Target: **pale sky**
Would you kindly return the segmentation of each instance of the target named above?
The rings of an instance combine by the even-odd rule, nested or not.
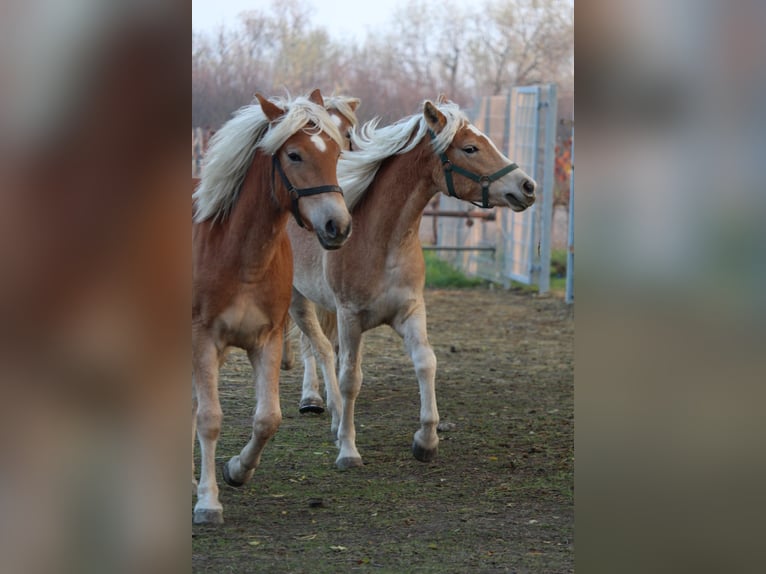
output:
[[[407,0],[305,0],[314,15],[314,23],[323,27],[336,39],[353,38],[360,41],[366,36],[368,31],[386,23],[394,10]],[[257,9],[268,9],[272,3],[267,0],[193,0],[192,25],[193,30],[203,32],[215,31],[221,23],[226,27],[235,27],[238,22],[237,16],[241,11]]]

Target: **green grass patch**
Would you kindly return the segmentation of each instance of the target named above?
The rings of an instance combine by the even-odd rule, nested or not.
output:
[[[550,270],[551,279],[558,278],[566,278],[567,255],[567,251],[563,249],[551,251]]]
[[[550,271],[550,289],[553,291],[565,291],[566,287],[567,249],[551,250]]]
[[[432,251],[424,251],[426,270],[426,287],[435,288],[465,288],[476,287],[486,284],[485,280],[478,278],[467,276],[447,262],[441,259]]]
[[[442,259],[433,251],[424,251],[424,255],[426,267],[426,287],[435,288],[472,288],[485,285],[489,282],[480,278],[468,276]],[[551,251],[550,278],[550,291],[564,291],[566,287],[566,265],[567,253],[564,249]],[[538,289],[537,285],[526,285],[512,280],[511,289],[518,291],[532,293],[536,293]]]

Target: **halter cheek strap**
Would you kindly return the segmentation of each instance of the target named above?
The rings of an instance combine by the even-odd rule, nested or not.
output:
[[[276,188],[275,184],[276,174],[278,173],[287,190],[291,200],[291,211],[296,221],[300,227],[306,228],[299,211],[299,199],[303,197],[316,195],[330,192],[343,194],[342,189],[336,185],[327,185],[301,189],[294,187],[285,174],[278,157],[275,153],[273,156],[272,185],[272,193],[276,194]]]
[[[446,151],[439,154],[442,164],[446,182],[448,194],[451,196],[462,200],[455,192],[452,174],[454,172],[480,184],[482,188],[482,205],[470,200],[464,200],[480,208],[490,208],[489,201],[489,189],[491,184],[519,167],[516,163],[512,163],[490,175],[480,175],[462,168],[452,163],[446,156]],[[429,128],[429,133],[432,140],[436,139],[436,134]]]

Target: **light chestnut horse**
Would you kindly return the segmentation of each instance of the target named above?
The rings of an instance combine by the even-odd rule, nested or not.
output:
[[[358,125],[358,119],[356,115],[356,111],[361,101],[359,98],[340,95],[334,95],[329,97],[324,98],[325,106],[333,122],[337,125],[340,132],[344,139],[342,151],[347,151],[351,149],[350,139],[352,129]],[[294,353],[291,340],[289,336],[290,326],[289,316],[285,326],[283,346],[282,363],[281,365],[284,370],[291,370],[294,366]],[[308,342],[302,342],[306,346]],[[323,412],[323,408],[318,411]],[[314,410],[312,407],[308,410]]]
[[[322,253],[303,229],[288,224],[288,232],[294,248],[295,277],[290,315],[310,341],[325,381],[328,407],[332,414],[332,430],[337,436],[339,451],[335,464],[340,468],[360,466],[363,462],[355,444],[354,405],[362,383],[362,333],[383,324],[389,324],[402,338],[414,364],[421,395],[420,428],[414,435],[413,454],[418,461],[430,461],[437,455],[438,439],[436,429],[439,419],[435,394],[436,359],[428,340],[424,299],[425,266],[418,234],[423,209],[438,191],[485,207],[504,206],[520,212],[534,204],[536,183],[498,150],[489,138],[470,123],[456,104],[440,100],[438,105],[426,100],[422,112],[380,129],[371,121],[352,134],[353,152],[345,153],[338,164],[338,174],[354,219],[354,234],[340,252]],[[322,329],[314,306],[337,313],[340,389],[336,376],[333,347]],[[310,372],[305,380],[301,404],[311,402],[320,407],[322,402]],[[313,358],[309,352],[304,358],[308,370],[313,368]]]
[[[258,104],[244,107],[215,134],[204,161],[200,185],[194,194],[192,320],[193,385],[192,442],[196,422],[201,454],[200,482],[197,488],[192,461],[192,482],[198,498],[194,511],[195,523],[222,523],[223,517],[215,475],[215,452],[222,416],[218,395],[218,371],[228,347],[236,346],[245,350],[253,367],[257,405],[254,413],[252,438],[245,447],[222,467],[225,481],[239,487],[252,477],[266,443],[276,433],[281,421],[278,386],[284,324],[290,301],[293,272],[291,247],[285,229],[291,214],[320,250],[340,248],[351,232],[351,219],[336,179],[336,166],[344,138],[325,109],[319,89],[308,96],[287,100],[268,100],[257,93]]]

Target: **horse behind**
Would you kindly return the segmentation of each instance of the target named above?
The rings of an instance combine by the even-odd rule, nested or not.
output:
[[[325,106],[332,120],[338,127],[340,133],[344,137],[342,151],[347,151],[351,149],[350,139],[352,130],[358,125],[358,119],[356,115],[356,110],[361,102],[359,98],[341,95],[335,95],[324,98]],[[294,353],[291,340],[288,334],[290,330],[289,316],[285,326],[282,360],[281,367],[285,370],[291,370],[294,365]],[[300,412],[323,412],[324,408],[319,408],[309,405]],[[308,341],[304,342],[302,337],[301,344],[308,345]]]
[[[362,386],[362,333],[386,323],[401,336],[414,365],[421,396],[420,429],[414,434],[413,455],[420,461],[431,461],[436,455],[439,441],[436,430],[439,420],[435,391],[436,358],[428,341],[424,297],[425,265],[418,233],[423,210],[438,191],[485,208],[507,207],[520,212],[534,204],[536,183],[498,150],[489,138],[469,122],[456,104],[440,100],[438,105],[426,100],[422,112],[380,129],[371,121],[352,134],[353,152],[345,153],[337,167],[353,217],[355,232],[341,251],[320,253],[307,233],[294,225],[287,226],[294,249],[295,278],[290,315],[308,337],[325,379],[328,407],[332,414],[332,432],[337,434],[339,453],[335,465],[342,469],[363,464],[355,442],[354,405]],[[340,388],[336,376],[333,348],[318,319],[316,307],[336,313],[340,371]],[[316,377],[311,352],[303,355],[306,370],[301,403],[322,404],[316,385],[305,384]]]
[[[264,447],[281,423],[278,387],[284,325],[290,301],[293,273],[291,247],[285,229],[290,216],[325,249],[339,248],[350,235],[351,219],[337,182],[336,165],[344,141],[336,123],[329,117],[318,89],[309,96],[288,100],[268,100],[257,93],[258,103],[242,108],[214,136],[204,162],[200,184],[194,194],[192,322],[193,397],[192,420],[192,442],[196,423],[201,453],[200,481],[197,488],[192,461],[192,482],[198,498],[194,511],[195,523],[222,523],[223,517],[215,475],[215,451],[222,418],[218,394],[218,371],[228,347],[244,348],[253,367],[257,402],[250,442],[222,468],[225,481],[236,487],[248,482],[257,467]]]

